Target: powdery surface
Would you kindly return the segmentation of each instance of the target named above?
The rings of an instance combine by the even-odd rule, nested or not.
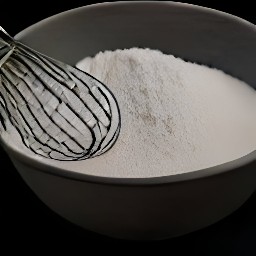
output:
[[[122,123],[121,130],[118,140],[111,150],[100,156],[92,159],[74,162],[61,162],[49,160],[51,164],[75,171],[98,176],[119,177],[153,177],[184,173],[213,166],[236,159],[249,153],[256,149],[256,92],[245,83],[218,70],[195,64],[186,62],[171,55],[166,55],[156,50],[132,48],[131,49],[101,52],[93,58],[86,58],[77,64],[79,68],[91,74],[106,84],[117,98],[121,113]]]

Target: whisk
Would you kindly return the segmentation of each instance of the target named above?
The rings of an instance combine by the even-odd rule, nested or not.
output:
[[[101,82],[89,74],[69,65],[46,56],[15,40],[0,27],[0,127],[0,136],[5,132],[10,133],[12,127],[19,133],[21,141],[24,145],[36,154],[49,158],[57,160],[81,160],[90,158],[101,155],[113,146],[119,134],[121,124],[120,113],[117,101],[111,91]]]

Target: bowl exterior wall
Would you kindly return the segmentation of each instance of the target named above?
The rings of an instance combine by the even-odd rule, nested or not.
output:
[[[30,167],[15,159],[12,159],[15,166],[27,184],[46,205],[61,216],[78,225],[90,230],[113,237],[128,239],[162,239],[180,235],[194,231],[207,226],[217,221],[231,213],[244,203],[252,193],[255,182],[255,170],[256,164],[253,163],[243,170],[240,168],[221,174],[205,178],[182,182],[143,186],[139,185],[116,185],[91,183],[83,181],[74,180],[42,172],[34,167]]]

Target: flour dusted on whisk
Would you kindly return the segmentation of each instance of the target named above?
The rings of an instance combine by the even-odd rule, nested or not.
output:
[[[11,37],[0,27],[0,140],[10,136],[10,144],[18,142],[22,143],[26,150],[30,150],[29,154],[33,153],[43,157],[60,161],[73,161],[82,160],[98,156],[106,151],[113,146],[119,134],[120,128],[120,122],[119,109],[113,94],[104,85],[91,76],[69,65],[46,56],[16,41]],[[14,139],[13,129],[20,135],[19,140]]]
[[[75,171],[98,176],[117,177],[154,177],[185,173],[221,164],[241,157],[255,150],[256,142],[256,120],[255,116],[256,108],[256,91],[243,82],[230,76],[219,70],[196,64],[187,62],[173,56],[164,54],[156,50],[132,48],[130,49],[100,52],[96,56],[83,59],[76,66],[94,76],[108,86],[117,99],[121,116],[121,127],[120,134],[115,145],[108,151],[100,156],[82,161],[68,162],[50,162],[56,166]]]

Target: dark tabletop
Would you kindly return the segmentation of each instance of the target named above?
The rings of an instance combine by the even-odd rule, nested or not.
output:
[[[140,243],[115,240],[87,231],[75,226],[64,220],[48,209],[33,193],[27,186],[16,171],[5,152],[0,148],[1,179],[0,180],[0,248],[6,247],[9,251],[19,249],[19,252],[26,252],[35,245],[39,248],[49,248],[54,245],[63,250],[67,247],[76,248],[84,248],[93,245],[96,253],[96,251],[101,248],[101,242],[118,242],[126,245],[127,250],[133,247],[129,246]],[[256,255],[256,192],[241,208],[229,216],[217,223],[205,229],[177,238],[162,241],[150,242],[150,245],[154,244],[159,245],[167,245],[169,249],[168,254],[173,255],[219,255],[246,255],[244,256]],[[22,0],[17,3],[9,0],[0,0],[0,25],[12,35],[32,24],[45,18],[63,11],[88,4],[85,0],[56,1],[52,0],[55,5],[50,5],[49,2],[39,1],[35,1],[32,6],[34,12],[27,8],[30,6],[27,0]],[[237,1],[240,3],[235,5],[230,1],[212,1],[214,2],[186,0],[187,2],[216,9],[236,15],[248,20],[256,25],[256,12],[252,1]],[[149,249],[148,243],[144,245],[144,250]],[[36,250],[34,255],[39,255],[37,254]]]

